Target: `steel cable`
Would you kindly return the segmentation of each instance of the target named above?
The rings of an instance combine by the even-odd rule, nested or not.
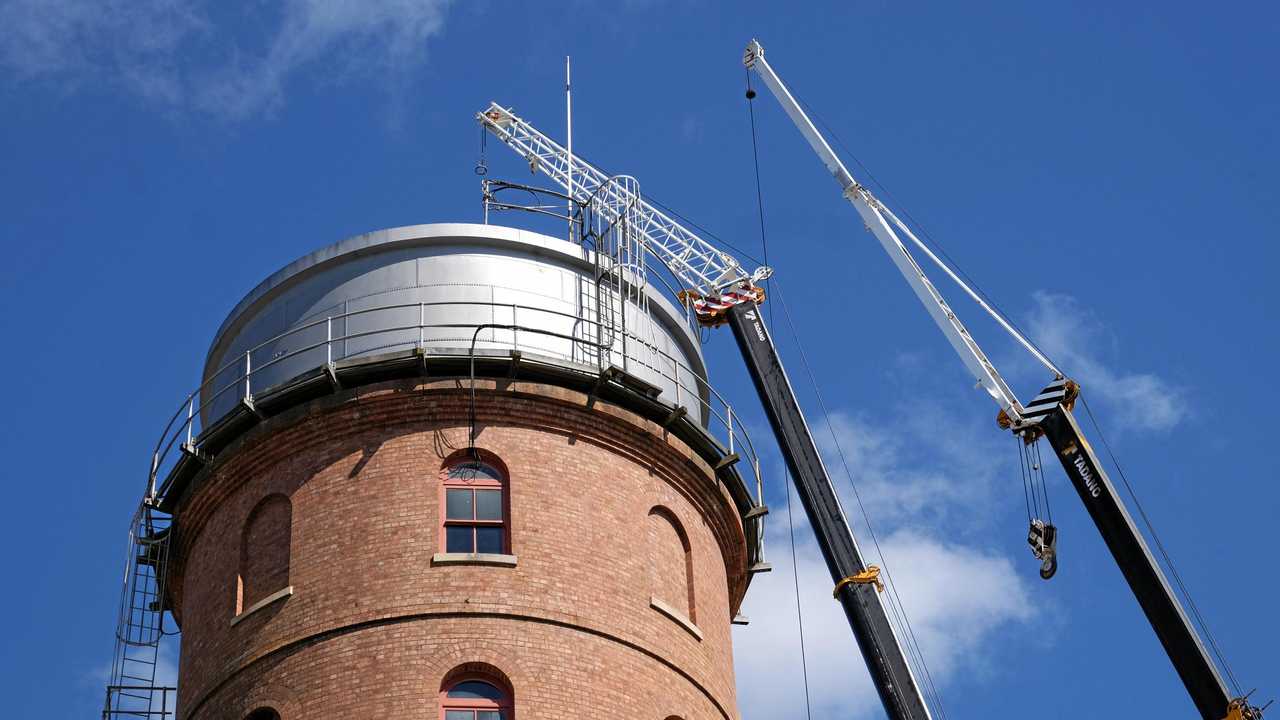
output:
[[[783,469],[786,494],[793,581],[796,604],[803,681],[804,685],[806,717],[811,720],[811,695],[807,667],[807,658],[799,581],[791,495],[791,479],[789,470]],[[752,144],[759,223],[763,261],[763,265],[768,266],[768,250],[758,153],[758,146],[752,98],[754,94],[750,84],[750,74],[747,70],[747,96],[752,138]],[[769,306],[767,316],[767,323],[772,330],[773,320],[772,304]],[[769,280],[765,279],[767,296]]]
[[[916,655],[919,663],[923,668],[930,692],[939,711],[939,716],[945,720],[947,716],[940,693],[937,689],[919,646],[914,630],[902,604],[889,565],[862,499],[842,446],[834,429],[828,409],[796,330],[780,284],[778,284],[776,295],[794,340],[801,359],[801,364],[817,399],[826,425],[830,434],[856,502],[880,560],[892,600],[897,603],[903,614],[902,620],[911,643],[907,651]]]

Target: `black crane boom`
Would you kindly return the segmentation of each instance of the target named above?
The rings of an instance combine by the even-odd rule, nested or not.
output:
[[[1183,609],[1095,453],[1084,437],[1071,411],[1060,403],[1039,424],[1110,551],[1202,717],[1208,720],[1220,720],[1227,717],[1232,697]]]
[[[891,720],[927,720],[931,717],[880,599],[876,583],[841,582],[867,572],[872,567],[865,563],[769,333],[754,302],[735,305],[727,311],[727,318],[770,422],[808,518],[811,523],[836,588],[836,595],[844,610],[886,712]]]

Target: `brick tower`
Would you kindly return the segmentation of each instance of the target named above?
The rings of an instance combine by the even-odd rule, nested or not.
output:
[[[697,337],[685,311],[601,255],[545,235],[490,225],[441,225],[400,228],[358,236],[303,258],[266,279],[235,308],[213,341],[191,423],[197,430],[162,479],[162,509],[173,516],[164,592],[182,632],[177,716],[191,720],[367,718],[481,720],[587,717],[703,720],[737,718],[730,631],[753,570],[761,570],[757,464],[741,429],[707,381]]]

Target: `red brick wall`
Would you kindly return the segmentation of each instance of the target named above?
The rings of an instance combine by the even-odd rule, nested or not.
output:
[[[439,551],[440,467],[467,442],[468,394],[457,380],[422,380],[370,386],[313,402],[272,419],[220,454],[180,504],[171,586],[182,629],[179,706],[184,718],[242,718],[261,704],[278,708],[284,720],[304,718],[437,718],[440,683],[460,665],[483,662],[503,672],[513,689],[519,719],[601,716],[623,718],[737,718],[729,627],[745,587],[745,541],[733,503],[704,461],[656,425],[606,403],[587,408],[584,396],[562,388],[528,383],[481,381],[477,407],[477,445],[501,459],[508,473],[512,553],[519,557],[516,567],[434,565],[431,556]],[[288,580],[295,594],[230,624],[236,610],[240,539],[252,509],[272,493],[289,498],[292,508]],[[668,509],[687,535],[700,638],[648,605],[654,586],[648,514],[656,505]]]

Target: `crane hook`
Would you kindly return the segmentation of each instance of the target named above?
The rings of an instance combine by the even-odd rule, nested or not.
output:
[[[1027,540],[1034,556],[1043,562],[1039,572],[1042,579],[1048,580],[1056,574],[1058,562],[1056,549],[1057,533],[1056,526],[1039,519],[1033,519],[1030,524]]]

